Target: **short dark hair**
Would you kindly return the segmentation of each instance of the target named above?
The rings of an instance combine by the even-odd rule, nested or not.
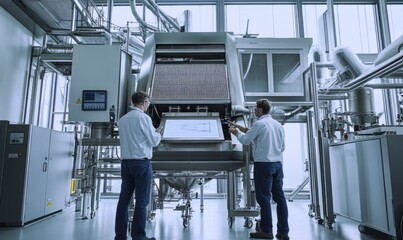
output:
[[[261,99],[256,102],[257,108],[262,108],[263,111],[262,112],[264,115],[269,113],[272,107],[271,102],[267,99],[263,98],[265,99]]]
[[[132,94],[132,102],[134,105],[138,105],[142,103],[143,102],[147,101],[149,98],[148,94],[142,91],[139,91]]]

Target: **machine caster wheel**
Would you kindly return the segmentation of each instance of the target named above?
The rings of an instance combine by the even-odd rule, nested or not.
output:
[[[333,230],[333,225],[332,224],[328,224],[328,228],[331,230]]]
[[[92,220],[95,216],[95,211],[93,212],[91,212],[90,217]]]
[[[235,221],[235,218],[233,217],[229,217],[228,220],[228,224],[230,228],[232,228]]]
[[[244,227],[250,228],[249,229],[253,227],[253,223],[252,219],[248,218],[246,218],[245,221]]]
[[[318,224],[323,225],[324,221],[323,219],[318,219],[317,222]]]
[[[183,221],[183,227],[185,228],[189,226],[189,219],[188,218],[184,218]]]

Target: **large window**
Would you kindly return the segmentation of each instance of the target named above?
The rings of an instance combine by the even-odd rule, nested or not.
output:
[[[65,114],[67,99],[68,92],[67,94],[68,87],[69,83],[65,76],[59,75],[55,76],[57,77],[55,89],[55,94],[53,110],[53,124],[52,129],[59,130],[59,131],[63,131],[66,129],[63,129],[64,123],[67,119],[67,115]]]
[[[390,27],[391,41],[393,41],[400,37],[403,33],[403,19],[402,15],[403,9],[403,5],[388,5],[388,18]]]
[[[133,14],[131,9],[130,6],[124,6],[120,7],[116,6],[114,8],[113,6],[112,19],[112,24],[117,26],[120,27],[126,27],[128,22],[130,26],[138,26],[137,20],[136,19]],[[136,7],[137,12],[139,16],[143,17],[144,14],[145,18],[145,22],[152,25],[157,26],[156,17],[149,11],[145,11],[143,12],[144,7]]]
[[[336,32],[338,46],[343,46],[351,48],[355,53],[378,53],[377,42],[374,12],[374,5],[334,5]]]
[[[212,32],[216,31],[216,12],[215,5],[176,5],[172,6],[160,6],[161,10],[162,10],[168,15],[174,18],[178,17],[186,10],[190,10],[192,14],[191,21],[192,22],[191,27],[191,32]],[[117,26],[122,27],[126,26],[128,22],[130,22],[129,26],[138,26],[137,21],[134,17],[132,12],[130,6],[122,6],[118,7],[116,5],[113,9],[112,19],[112,23]],[[145,16],[145,22],[154,26],[158,26],[157,22],[157,18],[149,9],[139,6],[135,8],[140,16]]]
[[[263,52],[259,53],[253,53],[243,52],[240,54],[242,73],[242,77],[244,84],[245,92],[251,93],[260,92],[269,92],[268,79],[267,58],[267,54]]]
[[[319,19],[327,9],[327,5],[321,4],[323,5],[304,5],[303,8],[304,31],[306,37],[312,38],[313,42],[313,45],[319,45],[320,41],[320,37],[324,37],[319,35]]]
[[[286,177],[284,179],[284,189],[294,189],[299,186],[308,175],[307,163],[308,155],[307,149],[308,149],[306,137],[308,133],[307,134],[306,128],[306,124],[302,123],[290,123],[284,125],[285,135],[285,150],[283,154],[283,159],[284,169]],[[309,188],[309,184],[305,187]]]
[[[294,5],[227,5],[225,9],[226,11],[226,31],[242,35],[246,33],[248,19],[249,23],[248,34],[259,34],[258,37],[275,37],[279,38],[284,37],[296,37]]]
[[[174,6],[161,6],[161,9],[170,16],[175,17],[179,16],[186,10],[190,10],[192,14],[191,21],[192,22],[191,27],[191,32],[216,32],[216,9],[215,5],[189,5],[185,6],[181,5],[176,5]]]
[[[39,101],[40,108],[38,126],[49,128],[50,126],[50,122],[52,115],[52,106],[54,93],[53,88],[54,90],[55,76],[57,74],[51,71],[45,74],[43,80],[38,82],[42,83],[37,86],[40,94],[40,103]]]

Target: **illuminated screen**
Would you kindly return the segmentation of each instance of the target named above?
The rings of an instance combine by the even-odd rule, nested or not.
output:
[[[162,140],[170,140],[176,141],[190,140],[195,141],[218,140],[224,140],[223,133],[220,120],[217,118],[173,118],[171,119],[165,119],[163,131]]]
[[[107,91],[105,90],[83,90],[82,105],[82,111],[102,111],[106,110],[107,104]]]

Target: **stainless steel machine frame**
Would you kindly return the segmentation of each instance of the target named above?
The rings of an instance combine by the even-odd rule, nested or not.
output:
[[[347,100],[350,93],[355,91],[362,87],[377,89],[394,89],[403,87],[402,81],[403,53],[400,52],[381,63],[371,67],[353,79],[346,80],[337,78],[332,79],[326,72],[331,73],[334,69],[332,63],[312,63],[310,67],[305,74],[307,78],[313,78],[313,82],[317,82],[318,91],[313,91],[316,95],[315,109],[316,113],[311,144],[312,152],[316,157],[311,166],[311,185],[313,194],[312,203],[312,214],[322,223],[333,222],[336,213],[356,220],[361,223],[359,230],[364,231],[373,228],[401,240],[401,209],[394,203],[391,211],[389,204],[379,200],[379,198],[385,198],[387,202],[391,195],[399,197],[402,192],[394,187],[397,181],[393,172],[387,169],[389,162],[394,162],[396,150],[389,147],[390,140],[376,140],[381,142],[380,146],[368,143],[372,139],[378,138],[383,139],[399,138],[401,136],[388,136],[401,134],[400,127],[395,125],[379,127],[374,119],[378,117],[371,109],[368,104],[372,99],[361,99],[362,103],[367,105],[362,106],[357,102],[351,103],[354,111],[349,113]],[[384,184],[386,190],[377,196],[369,196],[369,191],[360,189],[368,187],[367,178],[362,176],[369,174],[379,176],[381,171]],[[371,152],[374,156],[378,156],[381,161],[386,164],[382,168],[374,169],[367,164],[367,159],[375,159],[366,152]],[[382,225],[372,216],[378,211],[374,209],[381,209],[388,214],[387,220],[381,212],[379,217],[383,219]],[[401,112],[400,106],[395,106],[386,101],[385,111]],[[351,115],[360,118],[359,126],[352,130],[353,124],[346,118]],[[350,178],[348,186],[348,194],[342,194],[340,186],[346,181],[346,174]],[[391,116],[389,112],[385,112],[387,122],[400,125],[399,119]],[[358,151],[356,145],[365,146],[366,151]],[[374,149],[382,149],[382,155],[377,154]],[[344,152],[335,149],[345,147]],[[335,111],[334,103],[340,107]],[[345,151],[351,153],[347,158]],[[362,108],[365,112],[356,111]],[[346,159],[350,161],[346,167]],[[396,169],[402,168],[395,164]],[[325,144],[318,144],[324,140]],[[330,81],[324,84],[325,79]],[[364,164],[362,159],[366,159]],[[340,136],[335,135],[339,132]],[[373,201],[368,199],[377,199]]]
[[[333,190],[334,209],[336,213],[360,222],[359,229],[362,233],[370,230],[368,228],[375,229],[398,239],[402,239],[402,228],[401,223],[403,219],[403,192],[400,185],[403,168],[403,163],[401,159],[403,152],[401,145],[403,139],[403,135],[385,135],[381,136],[368,136],[358,139],[339,143],[335,143],[330,146],[331,179]]]

